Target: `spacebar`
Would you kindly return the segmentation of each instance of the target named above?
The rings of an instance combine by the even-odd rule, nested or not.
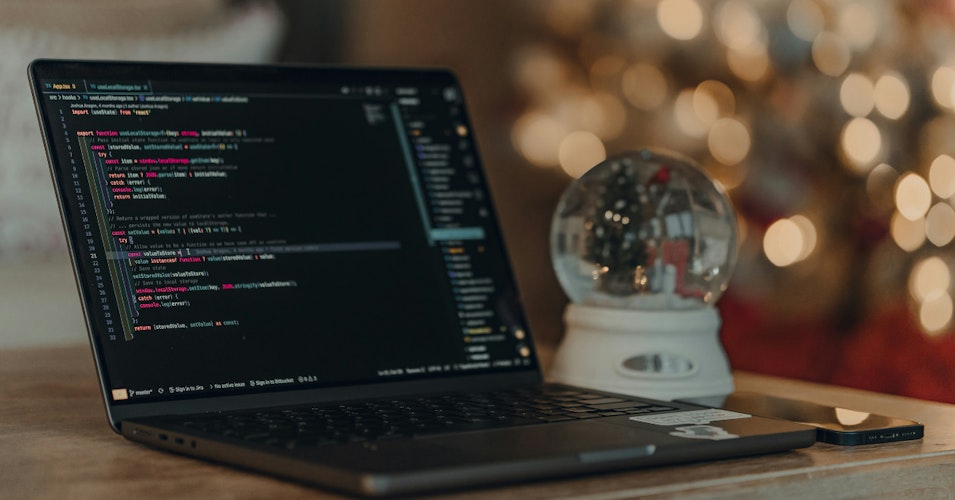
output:
[[[499,429],[525,425],[545,423],[544,421],[538,419],[528,418],[514,418],[502,421],[472,422],[451,424],[444,426],[440,426],[417,430],[411,434],[416,437],[431,436],[446,434],[450,434],[473,431]]]

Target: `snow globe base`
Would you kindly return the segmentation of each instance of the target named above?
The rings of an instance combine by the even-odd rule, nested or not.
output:
[[[624,310],[571,303],[565,311],[566,332],[556,354],[549,376],[553,382],[663,400],[725,396],[734,391],[733,380],[726,354],[719,341],[718,332],[721,321],[716,308],[676,310]]]

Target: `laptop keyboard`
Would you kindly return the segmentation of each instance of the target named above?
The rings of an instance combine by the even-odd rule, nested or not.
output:
[[[178,424],[207,433],[292,449],[342,443],[372,441],[456,432],[576,420],[610,416],[641,414],[670,411],[675,408],[649,402],[561,388],[537,387],[489,393],[461,393],[404,399],[366,401],[332,405],[231,413],[215,413],[187,416]]]

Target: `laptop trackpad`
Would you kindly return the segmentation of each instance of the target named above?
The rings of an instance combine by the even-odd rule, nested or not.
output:
[[[429,444],[482,459],[517,460],[575,456],[578,461],[589,463],[646,457],[653,454],[654,448],[650,433],[589,421],[577,421],[539,426],[520,427],[420,438]]]

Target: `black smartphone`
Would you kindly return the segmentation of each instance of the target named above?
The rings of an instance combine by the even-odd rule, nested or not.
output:
[[[919,439],[924,436],[924,425],[915,421],[836,407],[827,406],[801,400],[790,399],[753,392],[734,392],[727,397],[722,406],[725,409],[762,416],[773,417],[806,424],[817,427],[817,441],[846,446],[870,444]]]

